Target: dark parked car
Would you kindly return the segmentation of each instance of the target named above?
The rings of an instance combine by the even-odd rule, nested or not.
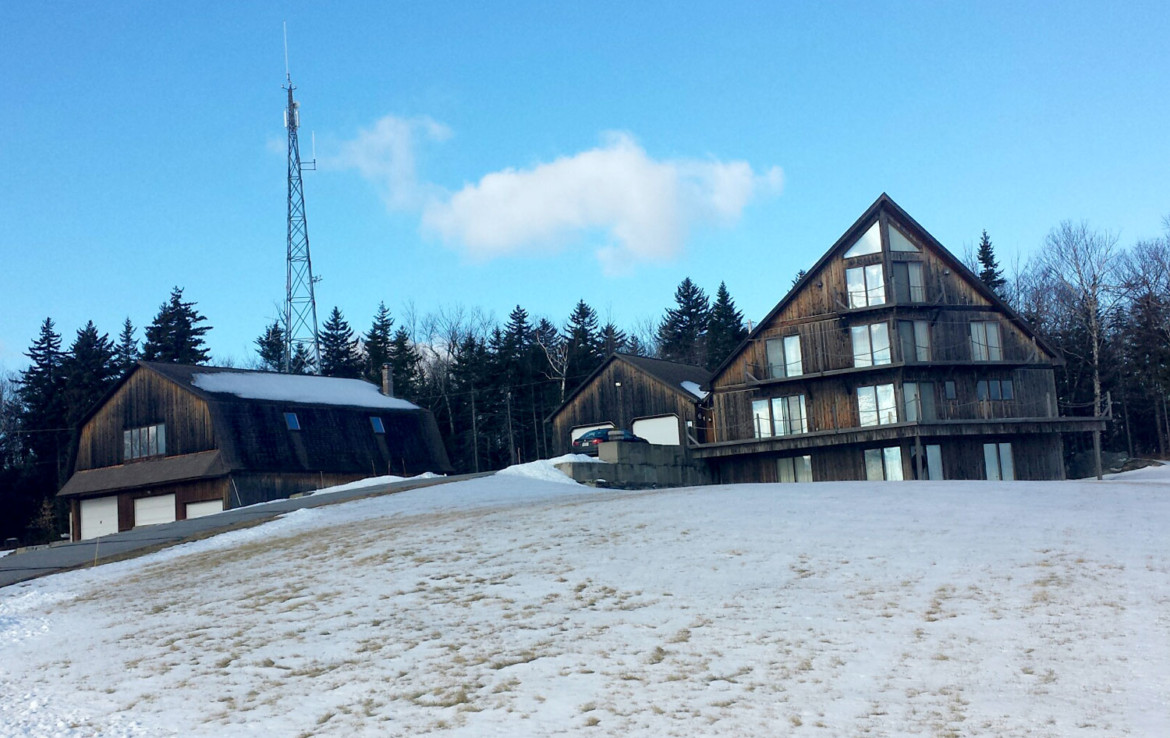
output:
[[[603,428],[589,431],[573,441],[572,448],[574,452],[594,455],[598,453],[597,446],[603,442],[628,442],[648,444],[647,440],[637,436],[628,430]]]

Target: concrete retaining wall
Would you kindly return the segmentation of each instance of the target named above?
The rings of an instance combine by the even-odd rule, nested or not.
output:
[[[712,483],[711,476],[703,462],[691,458],[685,447],[613,442],[605,442],[598,446],[600,460],[607,463],[570,462],[557,464],[557,468],[563,471],[576,481],[593,486],[628,489],[664,487],[694,486]]]

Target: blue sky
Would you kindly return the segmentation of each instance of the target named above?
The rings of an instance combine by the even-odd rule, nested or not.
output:
[[[67,339],[89,318],[113,336],[127,315],[141,330],[177,284],[209,319],[214,357],[248,363],[253,340],[281,309],[285,278],[284,66],[281,23],[288,22],[291,70],[301,108],[303,158],[314,134],[320,168],[304,177],[320,319],[335,305],[362,331],[382,299],[395,315],[478,306],[502,321],[515,303],[560,323],[580,298],[623,327],[660,317],[686,275],[712,294],[723,279],[746,317],[759,320],[783,295],[796,271],[814,262],[882,191],[959,255],[987,228],[1003,263],[1034,253],[1048,230],[1069,217],[1118,233],[1123,244],[1158,235],[1170,210],[1170,49],[1165,42],[1170,12],[1166,3],[627,3],[132,3],[0,3],[0,83],[5,121],[0,147],[0,370],[17,371],[42,319],[51,315]]]

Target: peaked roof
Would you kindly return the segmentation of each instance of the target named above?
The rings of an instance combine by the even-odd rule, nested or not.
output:
[[[592,381],[614,362],[622,362],[655,379],[673,391],[694,402],[699,401],[702,397],[687,389],[684,383],[694,384],[697,388],[707,383],[713,375],[702,367],[618,352],[614,352],[596,369],[573,389],[561,405],[548,416],[551,419],[561,412]]]
[[[1001,311],[1026,335],[1033,339],[1047,352],[1054,357],[1058,355],[1055,348],[1001,298],[989,288],[968,268],[890,197],[884,191],[796,283],[767,315],[759,321],[742,343],[710,374],[711,378],[720,375],[727,367],[798,294],[803,291],[823,267],[840,253],[849,248],[872,225],[883,209],[892,214],[897,222],[907,229],[933,251],[961,278],[972,284],[973,288],[996,308]]]

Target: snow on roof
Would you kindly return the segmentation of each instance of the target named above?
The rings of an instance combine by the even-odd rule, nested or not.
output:
[[[376,386],[361,380],[301,375],[242,372],[216,372],[212,373],[193,373],[192,380],[193,385],[207,392],[232,394],[243,398],[304,403],[401,410],[419,409],[414,404],[402,399],[382,395]]]
[[[707,392],[701,390],[700,386],[698,383],[691,381],[684,381],[679,384],[684,390],[701,400],[705,398],[708,394]]]

